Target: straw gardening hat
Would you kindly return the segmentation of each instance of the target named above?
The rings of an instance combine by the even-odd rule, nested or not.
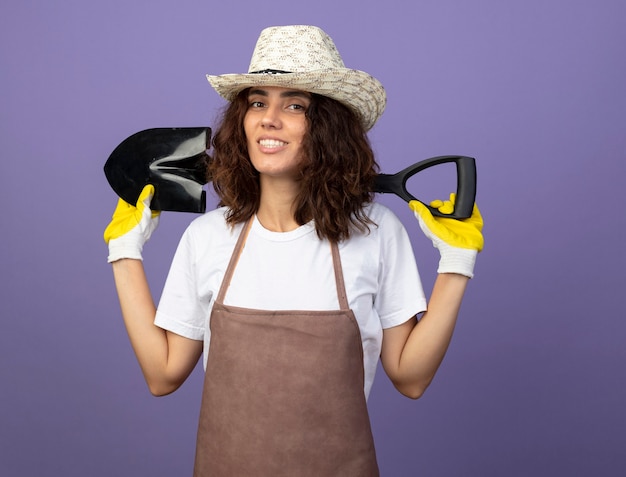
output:
[[[240,91],[252,86],[277,86],[301,90],[330,97],[348,106],[356,112],[366,130],[371,129],[384,111],[386,103],[386,93],[381,83],[370,75],[362,71],[346,68],[332,39],[318,27],[302,25],[265,28],[261,33],[252,56],[248,72],[243,74],[207,75],[208,82],[225,100],[232,101]]]

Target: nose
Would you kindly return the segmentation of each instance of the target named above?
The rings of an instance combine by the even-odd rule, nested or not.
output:
[[[262,126],[266,128],[280,128],[282,124],[280,117],[280,112],[278,107],[270,105],[266,108],[261,121]]]

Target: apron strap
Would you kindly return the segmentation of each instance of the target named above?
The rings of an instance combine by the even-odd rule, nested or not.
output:
[[[349,308],[342,267],[338,246],[336,242],[331,242],[331,249],[334,269],[336,284],[338,299],[341,310],[349,310]]]
[[[218,295],[216,299],[216,303],[222,304],[227,290],[230,285],[234,271],[244,245],[252,223],[254,216],[253,216],[244,224],[232,254],[223,279]]]
[[[228,265],[219,291],[216,299],[216,303],[223,304],[224,298],[233,276],[235,268],[248,235],[254,218],[253,215],[244,225],[235,246]],[[331,242],[331,253],[335,277],[338,301],[341,310],[349,310],[349,306],[345,286],[340,255],[338,246],[335,242]]]

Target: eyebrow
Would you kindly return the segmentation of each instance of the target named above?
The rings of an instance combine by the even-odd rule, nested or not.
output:
[[[281,92],[280,97],[284,98],[297,97],[301,97],[307,99],[311,99],[311,94],[306,92],[297,90],[290,90]],[[248,96],[255,95],[268,96],[268,92],[265,90],[257,88],[249,90]]]

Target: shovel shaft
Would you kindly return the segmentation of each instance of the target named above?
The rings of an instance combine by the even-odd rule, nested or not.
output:
[[[113,190],[125,201],[134,204],[144,186],[150,184],[155,185],[155,195],[151,205],[154,210],[180,211],[202,213],[206,210],[206,194],[202,187],[209,181],[206,175],[206,165],[209,158],[206,152],[210,145],[211,129],[207,127],[157,128],[143,130],[132,135],[117,146],[108,159],[104,167],[105,174]],[[444,163],[455,163],[457,175],[456,200],[454,211],[449,215],[425,204],[435,216],[463,219],[471,216],[476,193],[476,167],[474,157],[448,155],[434,157],[414,164],[394,174],[379,174],[375,179],[374,193],[393,193],[406,201],[417,200],[406,188],[407,180],[422,170]]]

